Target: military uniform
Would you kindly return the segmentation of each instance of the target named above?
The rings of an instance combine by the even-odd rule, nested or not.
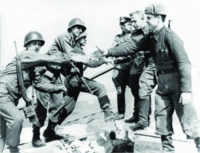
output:
[[[0,77],[0,108],[1,124],[0,147],[2,152],[5,142],[9,146],[11,151],[18,151],[17,147],[20,141],[20,135],[22,127],[23,117],[21,113],[17,108],[18,101],[21,97],[21,93],[17,76],[16,63],[16,56],[7,66],[3,71]],[[46,92],[57,92],[59,87],[52,84],[46,83],[41,81],[41,73],[37,69],[33,70],[35,66],[44,66],[48,63],[60,64],[69,60],[59,55],[62,54],[53,55],[55,56],[44,55],[27,50],[19,53],[19,55],[21,62],[23,73],[25,88],[28,88],[32,82],[35,89]]]
[[[54,112],[63,104],[65,103],[64,94],[63,92],[57,93],[50,93],[38,91],[36,91],[37,97],[37,104],[35,110],[38,117],[38,122],[34,125],[39,128],[43,126],[46,118],[47,117],[46,110],[48,107],[49,119],[49,123],[43,135],[46,139],[45,140],[46,142],[51,141],[55,138],[55,139],[60,138],[59,136],[55,135],[54,128],[57,124],[61,124],[63,120],[67,117],[65,112],[66,110],[53,116]],[[74,39],[70,33],[68,32],[67,32],[63,34],[56,37],[53,43],[50,47],[47,53],[47,55],[51,55],[63,53],[67,56],[69,57],[74,46]],[[42,78],[43,81],[51,83],[55,85],[63,85],[60,75],[61,73],[65,76],[70,73],[71,68],[69,64],[66,64],[61,67],[61,66],[53,64],[47,66],[47,70],[44,74]]]
[[[139,86],[139,81],[141,74],[142,74],[145,67],[145,55],[144,51],[140,51],[134,55],[133,56],[132,64],[130,72],[130,86],[135,99],[134,106],[133,117],[129,119],[125,120],[125,122],[136,122],[138,121],[139,109],[139,101],[140,99],[139,94],[139,90],[141,86]],[[132,39],[136,41],[138,41],[143,38],[146,33],[147,33],[147,29],[142,29],[140,30],[135,30],[132,34],[130,39]]]
[[[138,89],[139,95],[138,105],[135,105],[138,107],[137,112],[132,115],[134,116],[127,120],[125,120],[125,122],[130,123],[136,122],[138,124],[133,125],[132,128],[134,131],[140,129],[142,129],[146,127],[150,124],[151,104],[151,94],[153,90],[157,83],[156,69],[155,66],[152,56],[151,56],[149,51],[145,51],[143,55],[143,57],[145,56],[146,57],[141,59],[145,60],[142,62],[144,63],[146,67],[144,71],[142,73],[138,81],[139,83],[139,91]],[[133,36],[135,35],[134,41],[138,41],[148,34],[148,30],[146,26],[143,29],[137,30]],[[135,80],[136,79],[132,78],[132,81],[135,82]],[[145,66],[143,65],[142,65],[143,67]]]
[[[155,31],[150,33],[138,42],[132,41],[126,43],[114,48],[108,49],[108,56],[119,56],[132,54],[140,50],[150,50],[155,63],[158,79],[158,87],[156,91],[155,104],[156,133],[161,135],[161,139],[164,152],[169,152],[173,153],[175,152],[171,135],[174,133],[172,125],[172,119],[174,110],[175,110],[180,122],[183,131],[187,136],[187,138],[193,138],[199,153],[200,151],[200,123],[195,109],[192,102],[185,104],[180,103],[179,101],[181,94],[186,94],[191,93],[191,64],[185,51],[182,40],[171,30],[163,26]],[[160,21],[166,16],[166,12],[164,7],[161,3],[157,3],[149,5],[145,9],[145,14],[156,15],[160,15],[160,18],[156,18]]]
[[[108,51],[108,56],[122,56],[132,54],[138,51],[143,50],[150,50],[153,57],[155,63],[158,76],[158,88],[156,92],[156,104],[155,109],[156,129],[156,133],[165,136],[173,134],[172,121],[172,116],[175,108],[175,110],[178,116],[184,133],[192,138],[197,138],[200,136],[200,132],[199,121],[194,107],[192,103],[182,105],[179,101],[180,96],[181,92],[191,92],[191,65],[182,43],[181,39],[172,31],[165,27],[164,27],[157,32],[153,34],[151,33],[147,35],[142,39],[139,42],[131,41],[114,48],[110,48]]]
[[[82,81],[78,80],[76,76],[73,74],[68,74],[65,79],[65,84],[68,90],[65,98],[67,99],[71,99],[71,101],[69,105],[73,104],[74,106],[72,107],[70,107],[70,111],[67,111],[71,113],[73,110],[75,106],[78,96],[80,92],[83,92],[90,93],[90,92],[86,86]],[[100,107],[102,109],[103,109],[110,106],[110,102],[105,88],[104,85],[101,84],[93,80],[83,77],[83,78],[93,93],[93,95],[97,96],[99,101]],[[102,59],[98,60],[90,60],[87,64],[87,66],[92,67],[97,67],[105,63],[105,62],[102,57]],[[74,52],[77,53],[86,55],[85,54],[80,45],[77,44],[74,48]],[[83,75],[83,65],[79,63],[76,64],[76,65],[80,72],[81,76]]]
[[[125,114],[125,92],[126,86],[128,86],[130,87],[129,77],[131,65],[132,62],[129,59],[127,62],[119,64],[115,64],[114,70],[113,71],[112,79],[115,86],[117,90],[117,95],[118,113],[121,114]],[[118,46],[118,45],[123,43],[127,41],[131,35],[131,33],[127,33],[129,34],[123,34],[117,35],[113,43],[113,46]]]

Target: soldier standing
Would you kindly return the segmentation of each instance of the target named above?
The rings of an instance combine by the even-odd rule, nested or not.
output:
[[[54,140],[61,139],[62,137],[56,134],[54,130],[56,126],[56,125],[61,124],[63,120],[67,117],[65,111],[67,111],[66,109],[54,116],[53,115],[56,110],[62,105],[65,103],[64,94],[63,92],[57,93],[52,93],[50,94],[45,92],[37,91],[37,103],[36,110],[35,110],[38,117],[38,121],[37,123],[33,125],[33,137],[32,142],[33,146],[38,147],[40,147],[44,145],[39,136],[40,136],[40,129],[44,124],[47,115],[46,114],[46,110],[48,105],[49,120],[48,125],[43,134],[45,138],[45,142],[49,142]],[[81,36],[79,35],[87,29],[81,19],[77,18],[73,18],[69,23],[68,27],[67,32],[56,37],[47,54],[50,55],[58,54],[63,53],[67,56],[70,57],[71,52],[75,49],[73,49],[75,42],[76,37]],[[56,86],[59,85],[63,85],[62,81],[60,77],[60,73],[61,73],[65,76],[70,73],[70,68],[71,70],[70,64],[67,64],[61,67],[61,66],[53,64],[47,66],[47,70],[42,79],[43,79],[44,82],[50,82]]]
[[[143,50],[150,50],[155,63],[156,68],[158,77],[158,89],[156,90],[155,105],[156,134],[161,135],[161,140],[164,152],[169,152],[174,153],[175,151],[173,144],[172,135],[174,133],[172,123],[172,119],[174,110],[175,110],[180,121],[183,131],[187,136],[187,138],[193,138],[199,153],[200,153],[200,126],[196,111],[194,107],[192,102],[191,87],[191,64],[185,51],[182,40],[171,30],[164,26],[164,22],[167,14],[165,8],[161,3],[155,3],[150,5],[145,8],[146,20],[150,33],[143,38],[138,42],[133,40],[130,42],[125,43],[113,48],[108,49],[107,56],[119,56],[132,54],[138,51]]]
[[[104,116],[105,122],[107,122],[111,120],[115,120],[123,118],[123,115],[117,115],[113,112],[111,110],[111,106],[110,101],[107,94],[106,89],[103,85],[93,80],[83,77],[83,73],[85,69],[83,64],[81,63],[75,63],[76,67],[72,69],[71,73],[66,76],[65,81],[65,86],[66,86],[68,90],[66,94],[65,99],[69,101],[68,107],[69,107],[68,111],[67,116],[70,115],[73,110],[74,110],[77,99],[80,92],[83,92],[90,93],[98,97],[100,107],[104,112]],[[83,33],[76,39],[77,42],[74,48],[74,53],[82,54],[85,55],[85,52],[84,52],[82,47],[85,46],[86,42],[86,35],[87,34]],[[92,68],[97,67],[107,62],[102,58],[99,59],[94,57],[91,57],[90,59],[85,65]],[[84,79],[84,82],[80,80],[76,77],[77,75],[81,78]],[[88,87],[86,85],[87,83]]]
[[[129,120],[125,120],[125,122],[130,123],[134,123],[132,122],[138,123],[131,127],[133,131],[147,127],[150,123],[151,105],[151,94],[153,90],[157,83],[156,69],[155,64],[151,55],[149,51],[146,51],[145,54],[145,61],[147,66],[146,68],[140,77],[139,82],[139,97],[138,112],[137,117],[134,113],[133,115]],[[146,25],[144,13],[141,11],[136,11],[132,13],[131,14],[133,25],[137,32],[134,33],[136,33],[144,35],[148,34],[148,32],[147,25]]]
[[[132,63],[131,63],[130,59],[124,63],[125,62],[121,63],[119,62],[121,61],[116,59],[114,63],[115,63],[115,66],[113,72],[112,79],[117,91],[117,99],[118,113],[121,114],[125,115],[125,106],[126,108],[125,101],[125,94],[126,86],[130,86],[129,79],[130,74],[129,74],[131,66]],[[132,26],[130,17],[120,17],[120,25],[122,32],[122,34],[120,34],[116,35],[116,36],[113,43],[113,47],[117,46],[127,41],[131,35],[132,30]],[[117,64],[118,63],[120,64]]]
[[[0,111],[1,123],[0,144],[0,148],[1,148],[0,152],[3,152],[4,147],[5,143],[8,145],[11,153],[19,153],[18,145],[20,141],[20,136],[22,128],[23,117],[21,113],[16,106],[17,106],[19,98],[22,97],[19,83],[17,75],[16,62],[16,56],[6,67],[3,71],[0,77]],[[20,58],[21,62],[24,80],[25,90],[32,84],[37,90],[48,92],[60,92],[65,90],[65,87],[61,86],[55,86],[52,84],[41,82],[40,72],[33,69],[37,66],[44,66],[51,63],[60,65],[64,63],[69,62],[69,58],[65,56],[61,53],[56,55],[43,55],[38,53],[40,49],[44,44],[45,42],[43,39],[41,34],[35,31],[33,31],[28,33],[25,37],[24,42],[24,46],[27,49],[17,55]]]

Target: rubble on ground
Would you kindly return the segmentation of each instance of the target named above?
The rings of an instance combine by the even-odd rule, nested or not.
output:
[[[135,136],[134,136],[133,132],[129,132],[129,129],[126,128],[124,123],[123,120],[119,120],[114,122],[116,129],[111,130],[113,131],[108,131],[96,128],[86,124],[74,124],[66,126],[58,127],[57,126],[56,133],[65,136],[65,139],[62,140],[53,145],[51,149],[51,152],[62,153],[102,153],[123,152],[133,152]]]

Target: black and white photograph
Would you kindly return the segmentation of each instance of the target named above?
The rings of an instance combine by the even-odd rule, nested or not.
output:
[[[0,153],[200,153],[200,51],[199,47],[200,33],[200,0],[87,0],[0,0]]]

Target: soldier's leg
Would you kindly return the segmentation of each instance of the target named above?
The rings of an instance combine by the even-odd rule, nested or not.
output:
[[[2,119],[6,122],[6,131],[4,135],[3,133],[3,140],[5,140],[5,142],[9,147],[10,151],[12,152],[16,151],[17,152],[19,150],[18,147],[17,147],[20,141],[20,136],[22,128],[23,117],[22,114],[14,104],[10,98],[8,97],[10,96],[4,96],[0,97],[0,115]]]
[[[180,102],[179,104],[180,92],[175,92],[172,96],[172,98],[176,112],[183,130],[183,131],[186,135],[189,138],[193,138],[197,148],[200,152],[200,122],[197,115],[195,108],[192,102],[184,105],[183,106]]]
[[[72,113],[75,108],[76,104],[79,94],[80,93],[79,88],[77,89],[78,88],[73,89],[73,88],[69,90],[68,90],[64,96],[65,104],[66,104],[65,106],[60,113],[59,116],[58,124],[60,124]]]
[[[128,80],[129,74],[128,72],[116,69],[115,70],[114,68],[113,73],[112,79],[117,91],[117,97],[118,113],[121,114],[125,114],[125,94],[126,82],[127,78]]]
[[[174,153],[175,151],[173,144],[172,136],[174,133],[172,125],[172,118],[174,110],[174,106],[170,96],[164,96],[157,93],[156,92],[155,101],[155,113],[156,129],[156,133],[160,135],[161,135],[161,140],[163,148],[164,153],[171,152],[169,153]]]
[[[53,115],[58,108],[62,105],[64,104],[64,97],[63,92],[59,93],[54,93],[50,94],[49,104],[48,109],[49,117],[49,121],[47,127],[44,132],[43,135],[45,138],[45,142],[49,142],[55,140],[62,139],[62,137],[58,135],[56,135],[55,130],[54,130],[57,124],[58,124],[59,118],[60,113],[59,113],[56,115],[55,116]]]
[[[35,109],[36,114],[38,118],[38,122],[34,123],[33,126],[33,132],[32,145],[35,147],[41,147],[45,145],[45,144],[40,138],[40,128],[43,126],[47,116],[47,112],[48,104],[50,97],[49,93],[47,93],[41,92],[36,90],[36,99],[37,101]]]
[[[0,123],[1,121],[0,128],[0,152],[2,153],[4,149],[6,137],[6,123],[4,119],[0,116]]]
[[[133,116],[130,118],[124,121],[127,123],[131,123],[138,122],[139,108],[139,93],[138,95],[139,91],[139,79],[141,75],[142,74],[130,74],[129,80],[130,84],[131,91],[133,96],[134,96],[134,105]]]
[[[151,107],[151,94],[153,90],[157,83],[157,78],[156,74],[155,67],[154,63],[150,61],[148,66],[142,74],[139,80],[139,103],[138,105],[139,109],[138,117],[139,115],[139,120],[137,124],[133,126],[132,127],[133,131],[134,130],[142,129],[150,125],[150,121]]]
[[[116,114],[111,111],[111,106],[110,101],[108,97],[106,89],[104,85],[93,80],[90,80],[86,78],[84,78],[89,87],[93,93],[93,95],[97,96],[97,97],[99,101],[100,107],[104,112],[105,122],[110,122],[108,121],[113,120],[121,119],[125,116],[122,114]],[[80,90],[80,91],[90,93],[90,92],[84,83],[81,83]]]

